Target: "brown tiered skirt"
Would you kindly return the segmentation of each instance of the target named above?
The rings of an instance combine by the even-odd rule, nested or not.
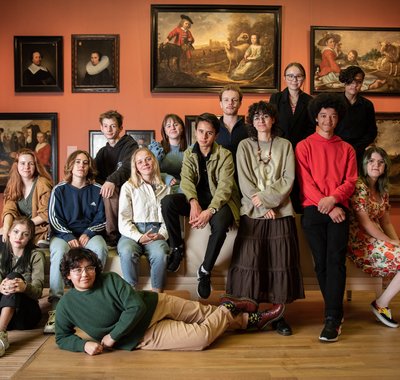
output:
[[[248,297],[259,302],[278,303],[290,303],[297,299],[304,298],[304,289],[300,265],[297,232],[294,218],[290,216],[273,220],[269,219],[253,219],[245,215],[241,217],[238,233],[234,244],[232,260],[227,278],[227,292],[237,297]]]

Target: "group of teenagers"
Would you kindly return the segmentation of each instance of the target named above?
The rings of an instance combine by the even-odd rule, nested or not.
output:
[[[295,218],[296,213],[302,213],[302,226],[313,256],[316,274],[324,301],[324,326],[319,336],[320,342],[335,342],[342,331],[347,255],[369,275],[389,278],[388,285],[381,295],[370,304],[376,318],[388,327],[398,327],[389,310],[390,301],[400,290],[400,242],[389,216],[388,178],[391,160],[382,148],[373,145],[377,132],[374,107],[360,92],[365,74],[359,66],[349,66],[339,74],[345,89],[343,94],[322,93],[313,98],[301,90],[306,74],[301,63],[292,62],[283,71],[288,88],[271,96],[270,102],[260,101],[250,105],[245,120],[238,115],[243,96],[239,86],[227,85],[219,93],[222,117],[206,112],[197,117],[194,134],[196,142],[188,148],[183,120],[175,114],[166,114],[161,127],[162,140],[140,149],[133,137],[122,135],[123,117],[115,110],[99,115],[100,129],[108,141],[93,160],[86,151],[77,150],[67,158],[64,180],[52,188],[50,176],[30,149],[22,149],[17,153],[4,194],[2,239],[0,249],[0,357],[9,346],[7,330],[34,328],[41,318],[38,300],[42,295],[45,261],[41,248],[50,246],[50,286],[49,301],[53,305],[44,332],[55,333],[59,348],[95,355],[107,349],[203,350],[227,330],[265,330],[271,327],[283,336],[292,335],[292,328],[284,317],[285,305],[304,297]],[[192,229],[202,229],[210,225],[211,231],[202,263],[198,269],[198,296],[207,300],[211,292],[211,274],[230,227],[238,227],[224,294],[218,307],[163,294],[167,272],[177,272],[185,255],[180,216],[186,216]],[[152,291],[138,290],[139,264],[142,254],[149,260]],[[123,278],[115,273],[103,273],[109,246],[117,246]],[[90,338],[78,336],[76,327],[85,332]],[[270,304],[269,308],[259,309],[260,302]],[[64,295],[64,284],[72,288]]]

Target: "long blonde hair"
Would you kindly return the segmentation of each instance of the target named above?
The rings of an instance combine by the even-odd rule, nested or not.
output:
[[[131,176],[129,180],[134,187],[137,188],[139,187],[143,179],[136,166],[136,158],[137,154],[141,152],[145,152],[150,155],[153,162],[153,171],[152,175],[151,184],[157,186],[165,184],[162,180],[159,166],[158,161],[152,152],[146,147],[138,148],[132,155],[131,160]]]

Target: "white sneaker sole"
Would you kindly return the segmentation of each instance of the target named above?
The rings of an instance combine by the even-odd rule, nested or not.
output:
[[[371,310],[375,316],[377,320],[388,327],[393,328],[397,328],[400,326],[396,323],[393,323],[387,320],[371,305]]]

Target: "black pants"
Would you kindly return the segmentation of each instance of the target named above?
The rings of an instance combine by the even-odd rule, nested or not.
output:
[[[213,215],[209,222],[211,227],[211,234],[207,246],[203,263],[202,264],[206,271],[211,272],[214,266],[224,242],[229,228],[233,222],[233,215],[231,210],[228,205],[225,205],[219,209],[217,213]],[[162,213],[169,235],[170,246],[173,248],[181,246],[183,242],[180,224],[179,216],[190,216],[190,205],[184,194],[172,194],[164,197],[161,201],[161,207]]]
[[[33,299],[29,297],[23,293],[15,293],[10,295],[6,295],[0,294],[0,310],[4,307],[10,307],[15,309],[14,314],[7,328],[9,330],[17,329],[18,330],[33,329],[39,322],[41,318],[41,312],[38,301]],[[16,272],[12,272],[5,277],[9,279],[20,278],[24,279],[22,275]]]
[[[327,215],[320,213],[315,205],[304,208],[304,214],[302,218],[302,225],[313,255],[316,273],[321,291],[325,302],[325,317],[332,317],[339,321],[343,318],[343,298],[345,289],[346,275],[346,255],[348,240],[348,235],[349,223],[347,210],[343,208],[346,212],[346,221],[339,223],[334,223],[331,218]]]

